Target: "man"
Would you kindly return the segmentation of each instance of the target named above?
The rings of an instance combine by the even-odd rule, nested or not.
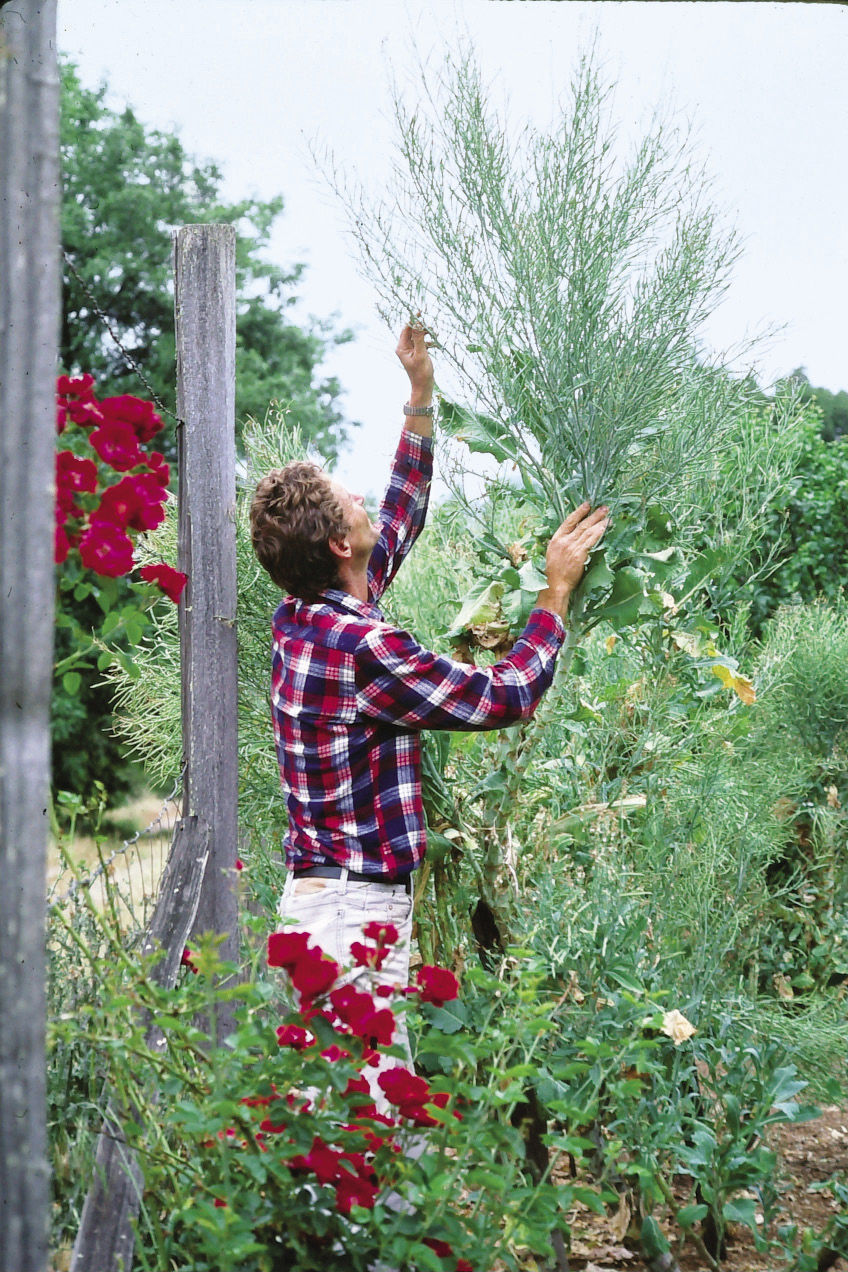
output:
[[[279,910],[343,966],[350,965],[350,943],[361,940],[364,923],[392,923],[401,935],[380,975],[387,982],[407,985],[412,914],[412,877],[425,852],[426,832],[421,793],[419,731],[424,728],[474,730],[506,726],[531,715],[552,679],[570,593],[581,577],[589,553],[606,529],[606,509],[577,508],[553,536],[547,551],[547,587],[540,592],[528,623],[508,657],[488,668],[468,666],[423,649],[411,635],[386,623],[376,605],[424,524],[432,469],[433,369],[423,328],[406,326],[395,350],[411,381],[403,429],[378,522],[369,520],[363,501],[314,465],[295,462],[261,480],[251,508],[252,537],[258,560],[286,594],[273,619],[272,713],[289,826],[285,841],[288,874]]]

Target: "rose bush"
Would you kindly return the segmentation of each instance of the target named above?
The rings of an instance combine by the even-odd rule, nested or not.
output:
[[[53,726],[55,784],[79,792],[91,784],[92,771],[119,790],[124,788],[120,761],[104,738],[90,739],[101,763],[90,761],[79,773],[65,742],[76,736],[93,697],[103,692],[83,679],[82,672],[103,671],[117,661],[131,675],[137,675],[133,654],[148,626],[150,609],[164,597],[176,604],[186,584],[186,575],[164,562],[148,562],[137,568],[139,538],[163,522],[171,472],[162,454],[149,446],[163,427],[152,403],[127,395],[97,399],[92,375],[57,379],[57,430],[55,532],[58,595]]]
[[[94,918],[101,934],[89,947],[91,999],[83,1012],[62,1014],[54,1025],[54,1045],[72,1046],[74,1035],[96,1040],[99,1072],[117,1107],[134,1109],[124,1130],[143,1167],[145,1186],[134,1265],[146,1272],[165,1267],[203,1272],[364,1271],[378,1262],[416,1272],[488,1272],[497,1260],[512,1270],[523,1265],[525,1250],[550,1254],[550,1236],[581,1187],[529,1182],[522,1169],[523,1137],[510,1119],[519,1091],[511,1070],[523,1022],[510,1013],[508,1041],[484,1029],[478,1039],[439,1030],[439,1016],[458,1005],[459,982],[447,969],[428,968],[414,987],[383,982],[374,955],[397,940],[396,930],[367,924],[362,936],[367,961],[341,969],[302,933],[276,932],[247,980],[236,984],[235,968],[219,963],[214,936],[200,936],[184,954],[182,978],[171,992],[154,984],[146,961],[126,957],[102,913]],[[395,1042],[397,1014],[411,1012],[410,1030],[440,1057],[441,1071],[415,1074]],[[237,1026],[225,1047],[215,1048],[196,1021],[213,1019],[222,995],[237,998]],[[162,1045],[151,1045],[143,1034],[151,1017],[161,1030]],[[427,986],[437,986],[441,1008],[426,1000]],[[475,968],[465,973],[472,995],[477,993]],[[281,994],[290,995],[295,1008],[281,1008]]]

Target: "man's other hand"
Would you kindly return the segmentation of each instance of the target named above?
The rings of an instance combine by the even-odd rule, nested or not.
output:
[[[547,609],[564,617],[571,593],[581,580],[589,554],[605,532],[608,524],[608,508],[604,506],[592,510],[588,501],[576,509],[568,516],[551,538],[546,555],[546,572],[549,585],[538,594],[537,607]]]

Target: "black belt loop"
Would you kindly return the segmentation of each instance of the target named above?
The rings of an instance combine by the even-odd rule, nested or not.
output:
[[[394,880],[383,876],[355,871],[348,869],[348,879],[353,881],[379,884],[385,886],[402,886],[408,895],[412,894],[412,879],[410,875]],[[337,865],[317,865],[294,871],[297,878],[319,877],[330,878],[341,878],[343,866]]]

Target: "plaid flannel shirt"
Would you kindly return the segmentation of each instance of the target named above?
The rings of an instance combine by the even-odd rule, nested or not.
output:
[[[387,624],[376,605],[425,522],[432,466],[432,443],[404,429],[380,513],[381,536],[369,563],[369,604],[339,589],[327,589],[316,604],[286,596],[273,617],[272,714],[289,826],[284,842],[287,865],[295,870],[334,862],[381,879],[402,879],[420,864],[426,847],[426,827],[421,792],[420,729],[484,730],[511,724],[530,716],[551,680],[564,633],[564,623],[549,611],[535,609],[509,656],[488,669],[466,665],[426,650],[409,633]]]

